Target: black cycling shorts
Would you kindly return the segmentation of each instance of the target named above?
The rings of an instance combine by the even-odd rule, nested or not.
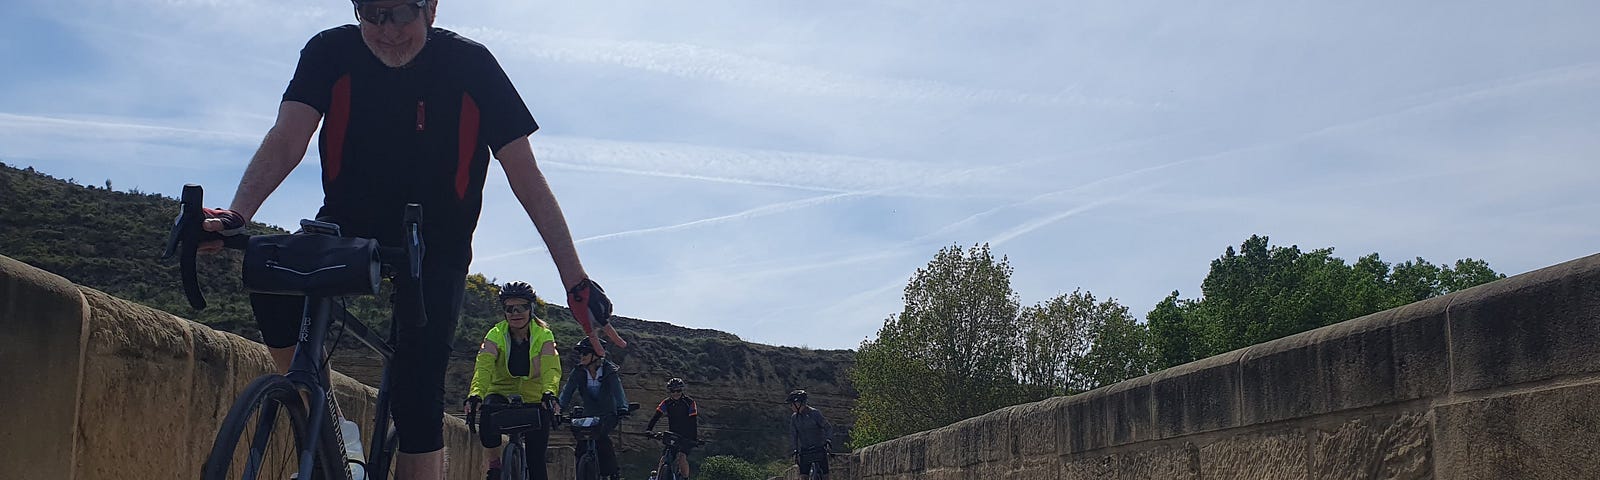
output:
[[[421,286],[405,278],[394,278],[395,299],[413,298],[421,292],[427,312],[427,323],[421,327],[410,326],[417,313],[403,301],[395,301],[394,321],[399,321],[390,391],[392,415],[399,442],[399,451],[406,453],[427,453],[443,448],[443,384],[455,330],[462,308],[466,272],[460,268],[447,266],[449,262],[429,256],[424,263]],[[264,343],[273,348],[296,346],[300,319],[303,313],[304,297],[275,295],[251,294],[251,302]]]
[[[825,452],[816,452],[814,453],[804,453],[800,455],[797,464],[799,474],[804,475],[810,474],[812,469],[811,466],[815,464],[818,468],[818,473],[825,474],[829,473],[828,464],[828,454]]]

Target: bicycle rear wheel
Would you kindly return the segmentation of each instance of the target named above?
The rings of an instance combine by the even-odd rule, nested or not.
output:
[[[202,470],[202,480],[270,480],[287,479],[299,470],[299,453],[309,443],[306,409],[297,388],[284,376],[268,374],[258,378],[248,385],[234,403],[221,426]],[[329,468],[324,454],[317,456],[318,468],[315,473],[316,480],[334,480],[338,478],[324,472],[343,472]]]

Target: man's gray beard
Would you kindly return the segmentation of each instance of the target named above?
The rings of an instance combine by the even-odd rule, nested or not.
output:
[[[372,44],[368,43],[367,46],[381,62],[388,67],[393,68],[400,68],[409,65],[420,53],[425,46],[427,41],[427,35],[423,35],[422,45],[409,55],[403,58],[392,58],[386,53],[380,53],[382,49],[374,48]],[[366,41],[363,36],[363,41]]]

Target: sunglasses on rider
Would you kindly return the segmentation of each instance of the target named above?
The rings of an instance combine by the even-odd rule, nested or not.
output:
[[[382,25],[392,22],[397,25],[406,25],[420,17],[422,11],[427,5],[429,0],[419,0],[413,3],[407,3],[389,7],[381,7],[369,4],[357,4],[355,8],[358,19],[373,25]]]
[[[532,309],[530,304],[512,304],[510,305],[504,305],[504,313],[523,313],[528,312]]]

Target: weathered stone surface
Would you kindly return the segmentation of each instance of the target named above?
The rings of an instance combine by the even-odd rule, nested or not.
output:
[[[1312,478],[1308,469],[1309,449],[1304,432],[1298,428],[1272,432],[1244,434],[1225,438],[1199,447],[1200,478],[1207,479],[1296,480]]]
[[[1244,424],[1263,423],[1315,413],[1326,406],[1322,400],[1327,395],[1323,372],[1318,367],[1321,330],[1312,330],[1252,347],[1240,359],[1240,371],[1242,394],[1242,415]]]
[[[1390,327],[1394,354],[1393,358],[1394,374],[1393,401],[1434,397],[1449,392],[1450,367],[1447,328],[1447,308],[1452,299],[1440,297],[1410,304],[1393,309],[1392,322]],[[1373,406],[1380,402],[1365,402]]]
[[[1568,374],[1600,371],[1600,306],[1600,255],[1594,255],[1527,273],[1453,294],[1449,310],[1452,356],[1452,390],[1462,392],[1547,379]]]
[[[1600,470],[1600,383],[1589,383],[1440,406],[1436,408],[1435,451],[1438,471],[1434,478],[1455,480],[1498,479],[1512,478],[1536,480],[1595,478]]]
[[[1061,418],[1058,412],[1068,397],[1056,397],[1042,401],[1015,407],[1019,410],[1011,416],[1010,440],[1015,447],[1016,458],[1025,459],[1041,456],[1053,456],[1058,453],[1058,432],[1065,429],[1060,423]]]
[[[1251,347],[1241,361],[1245,424],[1257,424],[1351,409],[1401,402],[1443,393],[1447,388],[1447,349],[1445,329],[1447,299],[1432,299],[1310,331]]]
[[[992,414],[963,420],[950,425],[926,432],[924,456],[926,469],[953,468],[967,467],[982,462],[984,457],[992,457],[996,454],[990,451],[996,447],[983,439],[986,435],[985,430],[996,429],[996,422],[1004,422],[1005,418],[999,418],[999,411]],[[1004,426],[997,426],[1003,431]]]
[[[75,434],[71,426],[77,423],[80,412],[78,401],[87,319],[87,306],[77,287],[63,278],[0,255],[0,333],[0,399],[0,412],[6,412],[6,419],[0,429],[0,478],[69,478],[74,474]]]
[[[78,431],[83,443],[77,458],[79,475],[85,478],[196,478],[206,452],[190,450],[193,418],[189,412],[196,399],[192,377],[193,335],[183,321],[166,314],[89,289],[82,289],[90,307],[90,332],[86,354]]]
[[[255,378],[271,371],[271,363],[262,345],[93,290],[74,286],[72,294],[79,295],[80,316],[88,315],[84,326],[81,375],[66,375],[82,388],[74,395],[53,402],[77,406],[76,428],[53,429],[75,437],[75,444],[62,447],[70,464],[56,465],[45,475],[12,475],[10,462],[0,469],[0,478],[66,478],[89,479],[134,478],[196,478],[215,437],[216,430],[240,391]],[[445,435],[450,464],[459,466],[448,473],[451,480],[481,479],[481,451],[460,420],[447,416]],[[369,427],[375,390],[336,372],[333,376],[335,393],[346,415],[362,424],[364,440],[371,442]],[[569,448],[564,455],[552,453],[551,471],[571,473],[571,456]],[[14,363],[16,370],[35,371],[48,354]],[[12,421],[3,431],[15,432]],[[73,369],[60,367],[56,374]],[[6,339],[18,338],[8,331]]]
[[[1396,415],[1380,415],[1360,417],[1349,420],[1334,430],[1316,432],[1311,469],[1317,478],[1358,480],[1373,479],[1417,479],[1432,478],[1430,414],[1424,413],[1405,413]]]
[[[1177,446],[1159,445],[1126,453],[1092,456],[1062,461],[1058,478],[1064,480],[1075,480],[1192,479],[1199,479],[1198,448],[1191,444]]]
[[[1241,386],[1238,361],[1247,349],[1241,349],[1175,367],[1153,374],[1152,387],[1155,406],[1155,439],[1167,438],[1240,426]]]

